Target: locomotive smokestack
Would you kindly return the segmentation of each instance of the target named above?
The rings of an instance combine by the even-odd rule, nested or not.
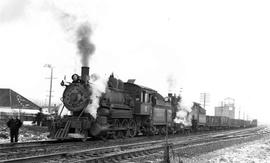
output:
[[[88,83],[89,77],[89,67],[87,67],[83,66],[85,67],[81,67],[81,78],[84,83]]]

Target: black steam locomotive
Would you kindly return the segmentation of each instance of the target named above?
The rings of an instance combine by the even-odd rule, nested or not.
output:
[[[220,127],[224,128],[239,127],[252,127],[258,124],[245,121],[241,126],[240,123],[230,123],[236,121],[232,119],[225,124],[219,119],[225,119],[221,117],[207,116],[205,111],[202,112],[203,109],[199,107],[193,107],[191,114],[192,118],[192,126],[183,126],[183,124],[174,122],[176,116],[178,104],[181,100],[180,96],[170,94],[165,98],[161,96],[158,92],[150,88],[134,84],[134,80],[130,80],[127,82],[123,82],[111,75],[108,80],[105,92],[99,97],[99,101],[95,115],[89,113],[89,109],[94,104],[91,98],[94,94],[93,90],[94,86],[93,83],[89,83],[89,67],[82,67],[81,76],[76,74],[72,75],[72,83],[65,84],[63,81],[61,84],[66,87],[64,91],[62,100],[64,105],[72,114],[72,115],[57,119],[49,126],[50,133],[49,138],[58,139],[62,139],[78,138],[85,140],[89,137],[98,137],[103,139],[110,138],[116,138],[133,137],[137,135],[151,135],[160,134],[165,135],[167,131],[170,133],[174,133],[186,130],[208,129]]]
[[[106,90],[99,99],[99,104],[95,117],[87,111],[87,108],[92,105],[91,97],[93,93],[93,87],[92,83],[89,83],[89,67],[82,67],[81,76],[74,74],[72,77],[72,83],[66,84],[62,81],[62,85],[66,87],[64,91],[62,100],[64,105],[72,114],[71,116],[66,116],[54,122],[50,125],[50,133],[49,137],[57,139],[78,138],[84,139],[88,137],[97,137],[106,138],[110,137],[114,138],[133,137],[138,134],[147,135],[153,135],[157,133],[165,134],[166,130],[166,124],[170,131],[172,131],[174,126],[173,120],[175,117],[177,109],[177,104],[180,100],[180,97],[172,96],[171,93],[166,101],[156,90],[135,84],[132,80],[125,83],[111,75],[108,81]]]

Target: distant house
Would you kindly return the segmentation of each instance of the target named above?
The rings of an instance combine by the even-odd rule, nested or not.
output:
[[[202,125],[202,126],[205,125],[206,121],[206,110],[202,107],[200,103],[193,102],[193,106],[191,107],[191,111],[192,110],[190,114],[191,114],[192,117],[195,121],[196,119],[199,126]]]
[[[10,116],[12,115],[20,117],[22,120],[26,121],[30,121],[34,120],[35,114],[39,112],[40,112],[41,108],[42,107],[40,107],[18,93],[10,89],[0,89],[0,119],[6,119]]]

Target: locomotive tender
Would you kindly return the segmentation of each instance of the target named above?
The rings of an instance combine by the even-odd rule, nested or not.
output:
[[[110,137],[114,139],[128,137],[133,137],[137,135],[145,135],[166,134],[166,127],[168,127],[168,133],[176,133],[185,130],[191,130],[191,126],[185,126],[174,122],[176,115],[178,104],[182,97],[169,94],[167,98],[163,98],[156,90],[135,84],[134,81],[123,82],[112,75],[109,78],[105,92],[99,98],[99,102],[96,113],[96,117],[89,113],[89,109],[93,103],[92,99],[94,83],[89,83],[89,67],[82,67],[81,76],[76,74],[72,75],[72,83],[65,84],[62,80],[61,85],[66,87],[63,93],[62,101],[64,105],[72,114],[72,115],[57,119],[49,125],[50,134],[48,138],[59,139],[79,138],[85,140],[89,137],[98,137],[104,139]],[[205,112],[199,112],[193,111],[191,112],[193,119],[193,128],[206,129],[222,127],[223,123],[217,123],[213,121],[219,117],[215,117],[211,122]],[[251,127],[256,125],[250,122],[242,121],[247,125],[239,125],[239,127]],[[237,127],[239,121],[235,121],[235,126],[229,124],[225,127]],[[234,123],[233,119],[229,121]]]

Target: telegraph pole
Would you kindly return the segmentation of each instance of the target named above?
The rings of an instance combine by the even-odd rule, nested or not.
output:
[[[205,108],[207,104],[208,102],[209,104],[209,93],[201,93],[200,96],[200,100],[203,104],[204,109],[207,109]]]
[[[239,112],[238,119],[240,119],[240,114],[241,116],[240,112],[240,108],[239,107]]]
[[[46,67],[50,68],[51,72],[50,71],[50,76],[49,80],[50,78],[50,82],[49,97],[49,101],[48,110],[50,114],[51,110],[51,103],[52,91],[52,87],[53,73],[53,68],[51,64],[45,64],[44,67]]]
[[[52,87],[53,73],[53,69],[51,66],[51,71],[50,80],[50,84],[49,97],[49,103],[48,110],[51,111],[51,101]]]

